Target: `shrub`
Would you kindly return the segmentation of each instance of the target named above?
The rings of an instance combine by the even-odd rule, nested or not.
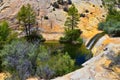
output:
[[[64,1],[62,0],[57,0],[57,3],[63,5],[64,5]]]
[[[4,71],[7,71],[11,73],[13,75],[9,78],[14,78],[11,80],[16,80],[16,78],[18,78],[17,80],[26,80],[26,78],[27,78],[32,75],[33,75],[34,71],[33,65],[35,61],[34,60],[33,58],[35,57],[36,47],[36,46],[26,42],[20,41],[15,41],[10,44],[6,45],[5,46],[3,50],[2,49],[0,56],[2,59],[2,64]]]
[[[100,5],[101,8],[104,6]]]
[[[65,36],[61,38],[60,39],[61,44],[62,43],[67,42],[68,43],[72,43],[72,41],[76,41],[80,36],[82,32],[80,29],[76,29],[72,30],[66,30],[65,32]]]
[[[31,34],[29,36],[25,36],[25,37],[28,42],[32,42],[33,43],[37,41],[42,42],[46,41],[45,40],[45,38],[43,38],[43,36],[34,30],[35,31],[31,31]]]
[[[108,14],[106,18],[106,21],[113,20],[120,21],[120,11],[117,11],[115,8],[111,7],[108,9]]]
[[[53,11],[55,11],[55,8],[53,8]]]
[[[10,31],[8,23],[6,21],[2,21],[0,24],[0,49],[2,49],[4,44],[5,44],[8,37],[10,33]]]
[[[44,19],[47,20],[49,19],[48,16],[44,16]]]
[[[0,24],[0,50],[3,49],[4,45],[11,42],[12,40],[16,38],[15,34],[14,36],[14,31],[12,34],[11,31],[7,22],[6,21],[2,21]],[[0,72],[2,71],[1,62],[2,64],[1,58],[0,56]]]
[[[0,56],[2,60],[2,64],[3,70],[8,72],[11,73],[11,76],[6,78],[8,80],[26,80],[28,77],[33,76],[37,76],[41,78],[48,79],[61,75],[68,73],[74,70],[74,60],[72,60],[68,54],[65,54],[59,53],[55,55],[51,55],[47,50],[44,46],[37,46],[40,44],[36,43],[36,44],[29,43],[25,41],[21,41],[17,40],[18,41],[13,41],[11,44],[5,45],[5,47],[1,52]]]
[[[74,70],[75,67],[74,60],[71,59],[71,57],[66,53],[64,55],[63,54],[58,54],[58,55],[53,57],[53,60],[57,60],[57,62],[56,65],[52,68],[55,69],[56,73],[57,76],[61,76],[66,74]],[[51,61],[51,62],[53,62]],[[55,63],[54,63],[55,64]],[[59,67],[59,68],[58,67]],[[57,68],[58,68],[58,69]]]
[[[55,2],[51,5],[55,8],[59,8],[59,4],[56,2]]]
[[[72,1],[70,0],[68,0],[68,4],[72,4]]]
[[[43,78],[45,79],[49,79],[55,77],[56,76],[60,76],[70,72],[74,70],[74,60],[72,60],[68,54],[62,54],[58,53],[60,54],[54,55],[50,58],[43,58],[41,61],[40,57],[37,61],[38,63],[37,72],[38,70],[37,75],[39,75]]]
[[[2,41],[6,40],[6,39],[8,36],[10,32],[9,26],[7,22],[6,21],[2,21],[0,24],[0,39],[4,40]]]
[[[90,14],[93,14],[91,11]]]
[[[98,29],[100,30],[104,30],[105,23],[103,22],[102,22],[98,24]]]
[[[102,17],[105,17],[105,15],[102,15]]]
[[[66,12],[68,12],[68,8],[66,7],[65,7],[62,9]]]
[[[111,36],[120,36],[120,22],[119,22],[115,20],[107,20],[109,21],[99,23],[99,27],[98,28],[99,30],[103,30],[103,31]]]
[[[95,5],[92,6],[95,7]]]
[[[75,57],[79,55],[80,51],[79,53],[79,49],[83,43],[82,37],[81,39],[80,36],[82,32],[80,29],[75,29],[73,30],[65,30],[65,36],[60,38],[60,43],[63,43],[64,45],[64,52],[68,52],[68,53],[71,57],[71,58],[75,59]]]
[[[86,13],[89,13],[89,10],[85,10]]]
[[[85,17],[85,14],[81,13],[80,16],[81,17]]]
[[[108,14],[106,18],[106,21],[99,23],[98,27],[99,25],[98,29],[101,30],[102,30],[111,36],[116,37],[120,36],[120,25],[119,27],[120,23],[119,20],[120,22],[120,12],[115,9],[116,8],[110,7],[109,6],[108,11],[109,9]]]
[[[83,43],[83,39],[79,37],[77,40],[79,43],[79,45],[82,45]]]

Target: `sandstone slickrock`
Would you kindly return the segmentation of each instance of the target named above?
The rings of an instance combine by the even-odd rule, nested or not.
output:
[[[37,18],[39,28],[43,28],[41,29],[44,30],[45,33],[42,32],[43,36],[47,39],[45,40],[58,40],[61,35],[63,35],[64,29],[64,23],[66,19],[67,15],[68,14],[61,9],[55,9],[55,11],[53,11],[53,7],[51,5],[52,1],[53,2],[57,0],[3,0],[3,1],[0,6],[0,20],[5,19],[7,19],[9,22],[11,27],[15,29],[15,30],[20,26],[17,23],[16,16],[22,5],[26,5],[27,3],[31,4],[34,9],[39,15],[36,16]],[[104,8],[102,7],[101,9],[100,5],[102,5],[102,4],[101,0],[72,0],[72,1],[78,9],[80,14],[82,13],[85,14],[85,18],[81,17],[80,20],[79,28],[83,31],[82,37],[86,39],[84,40],[89,40],[90,38],[94,36],[94,34],[98,33],[99,31],[97,29],[97,25],[101,20],[105,20],[104,19],[103,15],[106,15],[106,12]],[[48,20],[44,19],[44,16],[48,16],[49,19]],[[51,32],[51,36],[47,36],[49,33],[46,32]],[[87,10],[88,10],[88,13],[84,12]],[[55,34],[57,32],[60,34]]]
[[[100,53],[101,53],[101,52],[105,47],[106,46],[111,43],[116,44],[120,44],[120,38],[118,37],[109,37],[106,33],[106,35],[99,39],[95,45],[94,46],[92,50],[93,53],[95,57],[97,55]]]

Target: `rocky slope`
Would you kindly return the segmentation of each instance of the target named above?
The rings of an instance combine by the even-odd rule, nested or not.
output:
[[[100,52],[101,54],[101,52],[105,47],[106,46],[110,44],[111,43],[116,44],[120,44],[120,38],[118,37],[111,37],[106,34],[106,35],[99,39],[92,49],[92,51],[94,55],[95,56],[99,54]]]
[[[114,57],[119,54],[120,56],[120,44],[110,44],[106,46],[104,50],[102,50],[102,51],[99,55],[95,56],[83,64],[84,67],[80,69],[66,75],[65,76],[54,79],[52,80],[120,80],[120,65],[119,63],[114,66],[115,67],[110,68],[113,61],[117,58]]]
[[[62,37],[64,30],[64,23],[66,19],[67,15],[67,13],[62,10],[64,9],[55,9],[55,11],[53,11],[53,7],[50,4],[57,0],[2,0],[4,1],[0,3],[0,20],[5,19],[7,19],[9,22],[11,27],[15,29],[15,30],[20,26],[16,24],[17,22],[17,20],[15,18],[22,5],[26,5],[27,3],[31,4],[34,9],[38,15],[36,16],[37,18],[38,23],[40,30],[44,31],[42,33],[44,37],[48,40],[58,40],[61,35]],[[76,6],[78,9],[80,14],[85,14],[85,17],[81,17],[80,20],[79,28],[83,31],[82,37],[86,39],[86,40],[90,39],[93,35],[99,32],[97,29],[97,25],[102,19],[103,21],[106,13],[103,7],[102,8],[102,4],[101,0],[72,0],[72,1]],[[49,19],[47,20],[42,17],[47,16],[48,16]],[[87,10],[88,12],[85,11]]]

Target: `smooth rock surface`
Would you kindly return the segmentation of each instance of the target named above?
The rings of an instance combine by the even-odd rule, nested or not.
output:
[[[31,4],[35,11],[35,12],[39,14],[39,15],[36,16],[38,23],[39,28],[41,28],[45,31],[42,33],[46,40],[57,40],[63,35],[64,29],[64,23],[66,19],[67,15],[68,14],[61,9],[55,9],[55,11],[53,11],[53,7],[49,5],[51,4],[50,3],[55,1],[57,0],[3,0],[3,1],[0,6],[0,22],[3,19],[5,19],[9,21],[10,27],[16,30],[19,26],[19,25],[15,23],[17,23],[16,16],[18,12],[22,6],[22,5]],[[81,13],[85,14],[85,17],[81,17],[80,20],[79,27],[83,32],[82,36],[86,41],[90,39],[92,37],[100,31],[97,30],[97,26],[100,21],[104,20],[103,14],[104,16],[106,15],[106,13],[105,9],[100,7],[101,3],[101,0],[72,0],[72,1],[75,5],[79,11],[80,15]],[[51,37],[47,38],[48,33],[47,34],[45,33],[44,32],[49,32],[51,35]],[[46,20],[42,17],[47,16],[48,16],[49,20]],[[62,34],[57,34],[57,35],[53,32],[59,32]],[[86,10],[90,11],[87,13],[84,11]],[[40,9],[40,11],[37,10]]]

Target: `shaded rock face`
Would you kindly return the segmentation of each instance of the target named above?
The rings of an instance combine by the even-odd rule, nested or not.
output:
[[[65,76],[54,79],[52,80],[119,80],[120,78],[120,74],[119,76],[120,72],[120,64],[117,64],[113,67],[112,68],[110,67],[114,60],[115,60],[115,56],[118,55],[120,55],[120,45],[118,44],[110,44],[106,46],[107,47],[104,47],[108,49],[104,50],[98,55],[89,60],[83,64],[84,67],[80,69],[66,75]]]
[[[51,4],[58,0],[2,0],[0,4],[0,20],[1,20],[5,19],[9,21],[11,27],[15,29],[15,30],[17,29],[19,25],[17,23],[16,17],[18,12],[22,6],[22,5],[31,4],[36,13],[36,16],[39,28],[42,29],[43,32],[42,33],[47,40],[58,40],[61,35],[63,35],[65,25],[64,27],[64,25],[65,19],[66,21],[67,14],[64,10],[60,8],[61,9],[54,9],[52,5]],[[80,20],[79,28],[83,31],[82,37],[86,39],[87,40],[91,38],[94,34],[98,33],[97,26],[97,25],[100,21],[104,19],[103,15],[107,14],[106,13],[103,7],[101,9],[100,5],[102,5],[101,2],[101,0],[71,0],[74,5],[78,8],[80,14],[84,14],[85,17],[81,17]],[[53,37],[49,38],[45,37],[48,35],[48,32],[51,33]],[[56,33],[60,33],[58,35],[54,34]],[[47,18],[47,19],[45,18],[46,16]],[[61,6],[62,8],[62,5]]]

